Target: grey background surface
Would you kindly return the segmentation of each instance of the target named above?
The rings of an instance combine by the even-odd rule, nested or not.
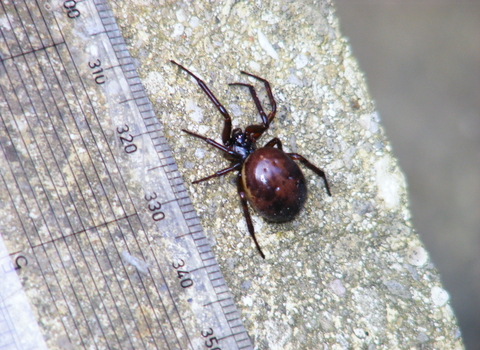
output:
[[[402,170],[407,177],[413,223],[442,277],[444,287],[449,291],[453,308],[459,321],[466,348],[470,350],[480,349],[480,55],[480,1],[416,1],[336,0],[335,4],[343,35],[349,38],[353,52],[366,76],[371,95],[375,101],[386,132]]]

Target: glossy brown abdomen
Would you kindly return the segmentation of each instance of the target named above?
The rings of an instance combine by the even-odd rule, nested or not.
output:
[[[276,222],[282,222],[291,220],[301,209],[306,199],[307,190],[305,179],[299,167],[289,156],[279,149],[271,147],[265,147],[254,151],[246,160],[242,168],[242,179],[247,198],[252,206],[260,215],[269,220]]]

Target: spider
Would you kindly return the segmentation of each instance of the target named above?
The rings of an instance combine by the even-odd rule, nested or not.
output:
[[[269,127],[276,114],[276,103],[268,81],[258,76],[242,71],[241,73],[263,82],[271,105],[270,114],[266,114],[259,100],[254,86],[244,83],[230,83],[229,86],[242,86],[248,88],[262,121],[261,125],[248,125],[243,132],[241,128],[232,129],[231,117],[228,112],[218,100],[203,81],[183,66],[172,60],[170,61],[193,77],[224,118],[224,124],[222,134],[222,141],[223,145],[207,137],[182,129],[186,133],[200,139],[222,151],[231,162],[230,166],[204,178],[191,182],[195,184],[214,178],[220,177],[234,170],[238,171],[237,180],[237,188],[249,232],[261,257],[265,260],[265,256],[256,238],[254,229],[247,202],[263,217],[269,221],[276,222],[285,222],[293,219],[302,208],[306,200],[307,192],[306,182],[303,174],[298,166],[293,160],[297,160],[324,180],[327,193],[331,196],[329,185],[325,173],[302,156],[296,153],[284,153],[281,142],[276,136],[259,149],[256,145],[257,141]]]

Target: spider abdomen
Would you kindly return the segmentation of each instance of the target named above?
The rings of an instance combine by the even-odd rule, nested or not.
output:
[[[248,156],[243,165],[242,170],[242,181],[246,196],[254,209],[262,216],[268,220],[276,222],[281,222],[288,221],[294,218],[302,208],[305,202],[307,193],[307,188],[304,176],[299,167],[287,154],[278,148],[270,147],[265,147],[256,150]]]

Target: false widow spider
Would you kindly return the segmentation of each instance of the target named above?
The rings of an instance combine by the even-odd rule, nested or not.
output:
[[[296,153],[285,153],[282,149],[282,143],[277,137],[273,138],[262,147],[257,149],[256,142],[269,127],[276,114],[276,103],[268,81],[258,76],[242,71],[241,73],[258,80],[264,83],[271,107],[270,114],[266,114],[260,102],[253,85],[242,83],[230,83],[229,86],[242,86],[248,88],[262,121],[262,125],[248,125],[243,132],[241,128],[232,129],[231,116],[202,80],[183,66],[172,60],[170,61],[193,77],[224,118],[224,124],[222,134],[222,145],[210,138],[182,129],[186,133],[200,139],[224,152],[227,158],[232,162],[230,166],[204,178],[191,182],[194,184],[224,175],[235,170],[239,171],[237,177],[237,188],[249,232],[262,258],[266,259],[256,238],[253,224],[248,208],[247,200],[261,216],[270,221],[281,222],[292,220],[302,208],[306,200],[307,190],[306,182],[303,174],[298,166],[293,160],[298,160],[324,180],[327,193],[331,196],[329,185],[325,173],[302,156]]]

